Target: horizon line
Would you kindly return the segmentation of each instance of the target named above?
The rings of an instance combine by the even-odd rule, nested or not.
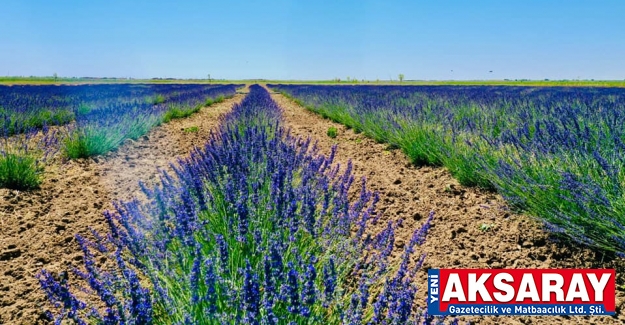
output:
[[[74,76],[1,76],[0,80],[13,79],[42,79],[46,80],[55,79],[60,81],[69,79],[82,80],[144,80],[148,81],[153,80],[184,80],[217,81],[282,81],[291,82],[295,81],[312,82],[332,82],[349,83],[374,82],[421,82],[505,82],[509,81],[524,82],[564,81],[569,82],[581,81],[606,82],[625,81],[625,78],[621,79],[597,79],[593,78],[561,79],[543,78],[539,79],[519,78],[489,79],[405,79],[401,81],[397,78],[385,79],[345,79],[339,78],[317,79],[283,79],[261,78],[243,78],[239,79],[221,78],[192,78],[170,77],[150,77],[146,78],[128,77],[85,76],[78,77]]]

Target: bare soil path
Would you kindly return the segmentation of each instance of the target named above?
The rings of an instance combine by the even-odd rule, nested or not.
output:
[[[178,157],[187,155],[193,147],[202,145],[208,137],[210,130],[217,126],[222,115],[243,98],[243,93],[232,98],[206,108],[186,119],[175,120],[156,128],[136,141],[128,141],[117,150],[106,155],[90,159],[55,163],[47,168],[46,179],[39,190],[28,192],[0,189],[0,324],[47,324],[42,311],[48,307],[35,275],[43,268],[53,272],[59,272],[82,264],[82,254],[74,238],[75,233],[88,234],[88,227],[103,231],[107,231],[102,212],[112,208],[111,201],[118,199],[128,199],[140,191],[138,184],[140,179],[148,183],[157,181],[158,169],[169,169],[169,164]]]
[[[338,144],[337,161],[343,165],[351,158],[357,178],[365,175],[369,188],[379,191],[380,199],[378,209],[382,214],[382,220],[403,220],[403,226],[396,235],[396,254],[400,252],[409,240],[414,230],[422,224],[430,211],[436,213],[426,244],[419,249],[428,254],[423,269],[437,268],[617,268],[617,285],[623,285],[624,260],[606,259],[601,255],[587,249],[556,243],[543,232],[540,225],[529,217],[510,212],[500,195],[475,188],[462,187],[444,168],[413,166],[400,150],[388,150],[386,145],[377,143],[362,134],[357,134],[341,125],[325,119],[307,110],[280,94],[273,93],[272,98],[283,108],[286,125],[294,135],[313,138],[322,152],[328,154],[333,144]],[[625,304],[625,293],[617,289],[617,315],[613,317],[550,317],[543,316],[462,318],[480,324],[625,324],[625,314],[622,310]],[[425,302],[427,272],[421,271],[418,284],[421,296],[417,299]],[[325,134],[330,126],[338,128],[338,135],[334,140]],[[377,225],[382,228],[387,222],[382,222]]]

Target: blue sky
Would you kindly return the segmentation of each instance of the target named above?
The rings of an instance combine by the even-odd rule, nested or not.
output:
[[[322,79],[340,78],[377,79],[396,79],[400,72],[408,79],[428,80],[469,79],[625,79],[625,1],[530,0],[518,1],[455,0],[408,1],[326,0],[308,1],[205,1],[37,0],[3,0],[0,6],[0,75],[44,76],[56,73],[60,76],[84,76],[149,78],[154,77],[205,78],[210,73],[213,78]]]

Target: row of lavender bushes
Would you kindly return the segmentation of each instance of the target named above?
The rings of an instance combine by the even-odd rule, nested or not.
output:
[[[127,139],[135,139],[143,135],[155,126],[173,119],[187,117],[206,106],[233,96],[240,85],[170,85],[157,87],[148,85],[115,85],[111,86],[28,86],[0,87],[0,188],[27,190],[36,188],[42,183],[46,161],[60,151],[64,157],[72,159],[89,157],[104,154],[116,148]],[[75,123],[51,130],[48,126],[70,123]],[[67,117],[62,120],[56,118],[61,115]],[[153,95],[155,91],[159,91],[158,95]]]
[[[215,85],[211,86],[203,86],[192,91],[169,93],[151,100],[139,99],[132,101],[115,101],[104,107],[96,109],[87,109],[76,117],[76,123],[71,127],[63,141],[63,151],[66,156],[73,159],[101,155],[106,153],[116,148],[127,139],[135,139],[145,134],[155,126],[168,122],[173,119],[184,118],[199,111],[205,105],[221,101],[225,98],[234,96],[238,85]]]
[[[129,103],[144,102],[154,104],[159,104],[169,101],[176,101],[176,97],[189,97],[220,85],[184,84],[119,84],[117,85],[26,85],[0,86],[0,128],[4,133],[11,135],[28,131],[33,128],[40,128],[44,126],[61,125],[71,122],[77,117],[94,110],[101,110],[114,103]]]
[[[462,184],[495,189],[515,207],[522,209],[544,221],[548,230],[585,245],[625,256],[625,142],[625,90],[617,88],[510,87],[504,86],[344,86],[275,85],[276,89],[292,97],[311,110],[363,133],[375,139],[401,148],[415,164],[444,165]]]
[[[341,166],[333,162],[335,148],[329,156],[320,155],[311,141],[293,137],[281,125],[281,110],[261,86],[251,86],[249,95],[225,117],[219,130],[208,139],[207,143],[173,165],[174,175],[162,172],[160,185],[142,189],[147,199],[116,203],[116,210],[105,214],[111,230],[106,236],[93,232],[94,241],[77,236],[85,255],[85,269],[74,271],[85,287],[82,291],[70,285],[67,277],[59,278],[44,270],[39,275],[41,285],[55,307],[56,314],[50,316],[58,323],[67,318],[78,324],[415,324],[436,324],[442,321],[427,316],[415,304],[416,286],[413,280],[425,257],[415,255],[415,248],[424,242],[433,214],[415,232],[399,258],[391,262],[396,224],[390,221],[379,234],[372,234],[369,227],[379,219],[374,210],[379,197],[367,189],[363,178],[359,183],[360,195],[352,199],[348,193],[354,184],[351,164]],[[79,297],[84,292],[90,292],[100,303],[93,307]],[[109,263],[99,264],[100,256],[107,256]]]

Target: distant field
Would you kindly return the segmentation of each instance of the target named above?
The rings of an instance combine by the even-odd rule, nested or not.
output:
[[[555,86],[568,87],[625,87],[625,80],[533,80],[447,80],[439,81],[417,80],[410,80],[401,82],[385,80],[343,81],[337,82],[333,80],[305,81],[307,80],[298,81],[294,80],[283,81],[265,80],[258,80],[254,82],[277,84],[329,84],[352,85],[364,84],[377,85],[439,85],[443,86],[460,85],[465,86],[472,85],[495,86],[520,86],[543,87]],[[244,81],[229,81],[232,82],[251,82],[243,80]]]
[[[625,87],[625,80],[447,80],[439,81],[417,80],[410,80],[401,82],[397,81],[381,80],[352,80],[348,81],[342,80],[337,82],[336,80],[280,80],[258,79],[231,80],[219,79],[173,79],[162,78],[158,79],[139,79],[117,78],[64,78],[44,77],[0,77],[0,84],[4,85],[31,84],[112,84],[134,83],[139,84],[152,83],[156,84],[185,83],[201,84],[205,83],[218,84],[249,84],[260,83],[283,84],[339,84],[343,85],[354,84],[399,85],[487,85],[547,87],[552,86],[581,87],[617,87],[621,88]]]
[[[44,77],[0,77],[0,85],[42,85],[65,84],[136,84],[194,84],[203,83],[220,84],[227,83],[227,81],[221,80],[211,80],[210,82],[206,79],[139,79],[117,78],[64,78]]]

